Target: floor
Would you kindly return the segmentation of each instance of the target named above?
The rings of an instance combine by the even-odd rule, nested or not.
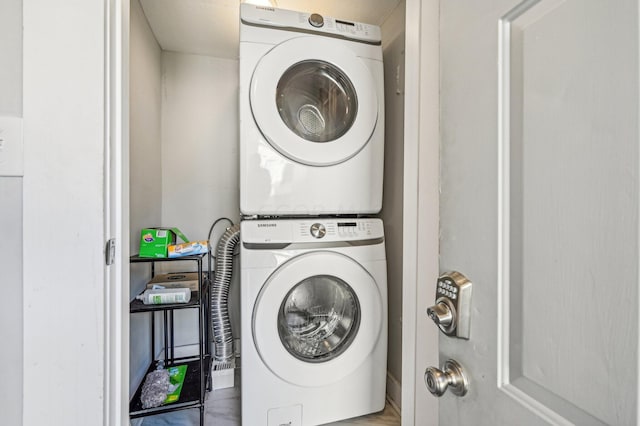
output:
[[[213,391],[208,394],[205,411],[205,426],[241,426],[240,415],[240,390],[239,385],[240,379],[237,372],[234,382],[237,385],[233,388],[221,389]],[[378,426],[400,426],[400,417],[398,413],[388,402],[382,412],[370,415],[332,423],[326,426],[355,426],[359,425]],[[193,409],[148,417],[142,422],[142,426],[190,426],[199,425],[199,412]]]

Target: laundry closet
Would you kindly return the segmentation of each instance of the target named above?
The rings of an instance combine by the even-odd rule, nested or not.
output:
[[[239,67],[238,52],[239,2],[220,0],[132,0],[130,14],[129,90],[130,253],[138,253],[141,229],[157,226],[178,228],[191,240],[210,239],[213,248],[230,222],[217,220],[223,218],[240,224],[239,99]],[[326,15],[345,20],[374,24],[381,26],[384,67],[385,129],[383,202],[381,212],[372,216],[383,219],[386,248],[388,303],[388,337],[386,393],[392,404],[400,406],[402,286],[402,224],[404,65],[405,3],[393,0],[344,4],[340,1],[328,2],[318,11],[316,2],[306,10],[302,6],[312,3],[278,0],[276,7]],[[162,349],[157,343],[153,354],[150,348],[150,316],[134,314],[130,316],[130,395],[134,393],[144,378],[150,362]],[[175,311],[173,338],[177,353],[188,356],[197,353],[198,333],[196,310]],[[230,313],[236,354],[241,356],[239,270],[237,251],[234,256],[234,271],[230,289]],[[149,265],[131,263],[130,299],[143,291],[149,280]],[[155,273],[183,272],[192,265],[175,263],[157,264]],[[162,329],[156,320],[155,341],[161,343]]]

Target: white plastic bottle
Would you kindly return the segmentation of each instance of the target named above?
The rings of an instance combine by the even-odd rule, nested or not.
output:
[[[146,290],[140,295],[135,298],[141,300],[145,305],[156,304],[186,303],[188,303],[191,297],[191,292],[189,288],[173,288],[169,289],[150,289]]]

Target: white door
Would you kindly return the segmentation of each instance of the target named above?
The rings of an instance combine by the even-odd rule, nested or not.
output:
[[[636,425],[638,414],[639,133],[638,1],[550,0],[468,2],[440,1],[441,183],[440,212],[440,271],[459,270],[473,282],[471,337],[467,341],[440,335],[440,363],[453,358],[465,368],[471,382],[468,394],[461,398],[446,392],[440,401],[440,425],[482,425],[595,424]]]
[[[121,425],[128,421],[128,337],[127,333],[128,303],[127,270],[123,263],[128,254],[117,248],[115,264],[105,266],[105,243],[107,238],[116,237],[116,247],[123,247],[120,236],[126,227],[125,210],[128,194],[122,192],[126,175],[122,176],[122,136],[128,132],[118,118],[125,93],[117,99],[114,94],[124,83],[118,58],[126,56],[121,51],[128,12],[128,2],[121,0],[70,3],[35,0],[19,1],[22,6],[22,85],[24,128],[24,177],[22,181],[23,283],[23,343],[22,425]]]

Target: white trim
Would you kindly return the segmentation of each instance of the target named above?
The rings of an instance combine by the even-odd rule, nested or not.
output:
[[[506,14],[499,20],[498,37],[498,172],[498,227],[497,282],[497,386],[505,394],[530,411],[549,423],[559,425],[571,425],[572,423],[545,405],[511,383],[510,370],[510,226],[510,186],[511,82],[511,23],[535,6],[541,0],[524,0]]]
[[[560,426],[570,426],[574,424],[561,416],[520,389],[513,385],[509,384],[506,384],[500,387],[500,390],[507,395],[539,417],[550,424]]]
[[[425,310],[434,292],[438,271],[439,217],[439,6],[438,0],[430,1],[407,0],[406,7],[405,62],[405,87],[412,89],[405,91],[404,200],[403,233],[403,354],[401,422],[403,426],[438,425],[438,399],[429,394],[423,381],[423,372],[427,366],[439,365],[438,342],[439,334],[426,315]]]
[[[420,115],[418,90],[420,81],[420,16],[421,5],[419,0],[406,0],[405,67],[405,87],[411,87],[415,90],[405,90],[404,173],[403,211],[403,289],[402,328],[402,368],[401,425],[406,426],[415,425],[416,389],[416,346],[417,335],[416,330],[417,308],[416,302],[417,290],[417,236],[415,231],[418,224],[417,216],[418,200],[417,200],[419,120]]]
[[[637,408],[640,407],[640,354],[636,353],[637,360],[636,369],[636,424],[640,424],[640,409]],[[636,345],[640,345],[640,308],[638,311],[638,316],[636,319],[638,335],[636,337]],[[638,292],[636,304],[636,307],[640,307],[640,292]],[[637,22],[640,22],[640,8],[638,8],[638,16],[636,16]],[[640,241],[640,223],[638,229],[637,241]],[[636,282],[640,283],[640,273],[636,278]],[[636,200],[640,200],[640,195],[638,195]],[[640,124],[640,117],[638,117],[638,124]],[[640,92],[637,97],[640,101]],[[640,51],[637,54],[640,59]],[[640,159],[637,163],[640,164]],[[638,206],[639,211],[640,211],[640,206]],[[640,40],[636,40],[637,43]]]
[[[498,58],[498,194],[498,210],[497,297],[497,384],[498,388],[509,383],[509,243],[509,146],[510,118],[509,114],[510,80],[510,22],[504,18],[499,21]]]
[[[128,406],[129,359],[129,321],[128,298],[129,293],[128,184],[128,86],[129,2],[122,0],[105,0],[105,191],[105,239],[114,238],[116,242],[116,254],[114,264],[105,268],[105,284],[104,307],[105,311],[104,338],[105,351],[104,408],[103,424],[113,426],[125,424],[129,421]]]

